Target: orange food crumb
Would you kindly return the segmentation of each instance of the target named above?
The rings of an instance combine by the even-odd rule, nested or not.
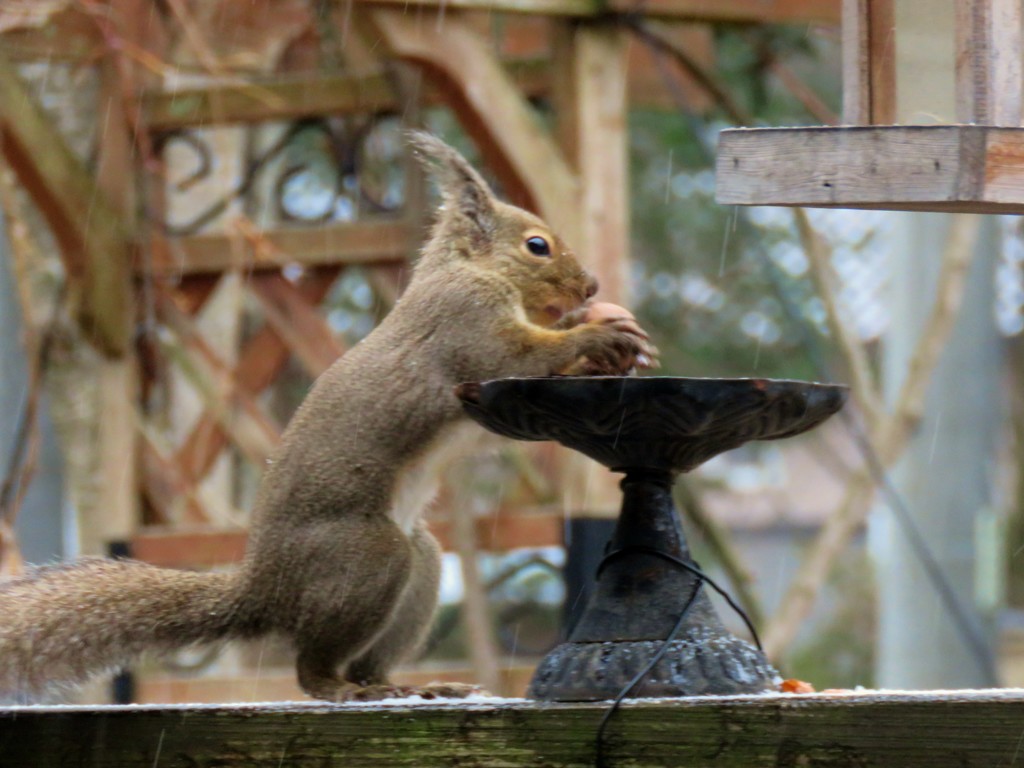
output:
[[[807,682],[795,679],[786,679],[781,683],[780,688],[781,692],[798,694],[811,693],[815,692],[814,686]]]

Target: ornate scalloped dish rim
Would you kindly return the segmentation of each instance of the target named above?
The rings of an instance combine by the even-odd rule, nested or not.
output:
[[[775,440],[794,436],[815,427],[836,413],[847,400],[848,388],[843,385],[776,379],[729,379],[666,377],[540,377],[503,379],[460,385],[456,390],[469,416],[488,429],[509,438],[523,440],[555,440],[618,472],[627,467],[689,471],[715,455],[754,440]]]

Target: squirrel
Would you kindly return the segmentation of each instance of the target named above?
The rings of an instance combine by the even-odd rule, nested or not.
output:
[[[192,572],[152,566],[138,561],[95,558],[39,567],[0,585],[0,694],[30,696],[83,682],[95,674],[121,668],[146,651],[166,652],[196,644],[281,634],[295,645],[298,685],[311,697],[335,702],[378,699],[397,695],[466,696],[474,686],[436,683],[412,690],[390,684],[388,671],[419,649],[437,604],[441,553],[420,515],[432,499],[431,457],[444,450],[458,424],[467,422],[453,388],[465,381],[562,373],[617,374],[656,364],[657,351],[631,315],[615,305],[591,303],[598,285],[566,245],[538,216],[501,201],[461,154],[428,132],[411,132],[408,139],[440,190],[442,203],[405,292],[377,328],[337,360],[316,381],[286,429],[258,487],[247,551],[239,567],[229,572]],[[594,305],[602,308],[589,322],[587,314]]]

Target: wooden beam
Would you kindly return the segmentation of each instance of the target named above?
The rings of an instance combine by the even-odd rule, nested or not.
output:
[[[206,409],[250,461],[260,465],[270,456],[280,440],[280,429],[263,411],[253,397],[237,384],[232,371],[209,346],[195,328],[190,318],[180,311],[167,296],[157,293],[158,314],[170,333],[170,338],[163,339],[165,354],[178,365],[201,399]]]
[[[310,73],[302,75],[295,74],[226,83],[218,82],[172,90],[152,89],[142,95],[142,107],[147,127],[158,132],[190,127],[296,119],[309,116],[325,115],[394,113],[404,108],[389,76],[379,73],[358,75]],[[510,74],[520,89],[529,96],[539,96],[547,90],[550,79],[550,62],[539,59],[517,59],[505,62]],[[426,105],[443,103],[443,96],[436,87],[427,85],[422,96]]]
[[[278,273],[262,273],[252,276],[246,283],[246,287],[259,299],[265,319],[303,365],[310,377],[317,377],[344,353],[344,348],[335,337],[324,319],[316,309],[315,305],[308,302],[299,290]]]
[[[0,12],[0,40],[7,54],[18,61],[37,60],[85,61],[94,59],[104,43],[94,20],[72,6],[57,13],[42,11],[50,19],[24,20]],[[646,0],[641,9],[647,17],[726,23],[813,24],[839,25],[841,0]],[[527,14],[581,18],[592,18],[608,13],[633,13],[638,10],[634,0],[375,0],[382,4],[402,7],[419,6],[432,9],[473,10],[522,15]]]
[[[237,243],[237,237],[223,233],[196,235],[164,239],[154,242],[153,271],[155,275],[175,276],[222,272],[231,269],[254,270],[278,270],[289,264],[311,267],[345,264],[368,264],[403,261],[412,255],[409,251],[410,234],[404,221],[385,219],[369,219],[350,223],[303,227],[283,227],[259,231],[257,243],[246,244],[244,261],[240,264],[232,245]],[[141,275],[144,265],[136,261],[135,271]]]
[[[0,742],[4,766],[88,765],[97,768],[131,765],[219,765],[224,766],[343,765],[347,768],[479,766],[589,768],[595,764],[595,741],[600,723],[608,715],[609,703],[554,704],[542,702],[486,700],[463,703],[410,701],[384,705],[310,703],[77,707],[13,707],[0,710]],[[629,701],[610,717],[603,744],[604,764],[609,767],[714,766],[724,768],[771,766],[897,766],[904,768],[985,768],[1011,764],[1020,747],[1024,696],[1019,690],[918,693],[784,694]]]
[[[614,24],[571,24],[563,26],[558,67],[564,74],[556,102],[561,146],[578,178],[580,219],[577,240],[572,243],[582,260],[597,276],[601,284],[601,296],[604,300],[627,305],[629,234],[629,180],[627,127],[628,113],[626,72],[627,48],[626,30]]]
[[[501,179],[508,198],[537,212],[574,244],[578,230],[578,184],[561,153],[526,99],[519,92],[486,40],[482,38],[453,11],[446,14],[442,23],[433,13],[423,16],[380,6],[368,8],[362,17],[394,56],[423,65],[427,74],[439,83],[466,130],[476,141],[488,163]]]
[[[264,324],[246,343],[239,357],[234,372],[234,379],[249,396],[256,397],[274,381],[290,358],[290,351],[288,346],[273,327]],[[203,413],[177,453],[177,461],[187,475],[198,481],[210,471],[217,456],[229,444],[229,437],[216,418],[208,413]],[[298,289],[305,300],[315,303],[322,301],[332,286],[340,270],[336,268],[321,268],[299,282]]]
[[[176,305],[190,316],[196,316],[209,300],[217,288],[224,273],[206,273],[186,276],[179,280],[172,290],[172,298]]]
[[[717,202],[728,205],[770,205],[1007,214],[1024,214],[1024,128],[951,125],[927,126],[887,126],[726,130],[721,133],[717,163]]]
[[[170,531],[152,528],[137,533],[131,540],[131,551],[136,558],[155,565],[180,568],[205,568],[230,564],[239,561],[244,553],[247,537],[246,531],[228,531],[210,528]],[[476,539],[481,550],[498,552],[527,547],[561,546],[563,542],[564,517],[561,511],[542,507],[542,511],[526,512],[506,512],[476,519]],[[430,527],[445,551],[453,551],[454,545],[451,524],[444,520],[432,520]]]
[[[726,23],[759,24],[818,24],[838,26],[841,16],[841,0],[646,0],[639,9],[633,0],[608,0],[606,9],[619,13],[634,13],[638,11],[649,18],[680,19]]]
[[[79,62],[96,60],[103,50],[103,40],[99,27],[91,16],[77,8],[77,3],[31,2],[0,3],[0,47],[11,60],[19,62],[36,61]]]
[[[102,192],[22,81],[13,66],[0,51],[0,152],[47,221],[61,249],[77,316],[88,338],[107,355],[118,356],[126,350],[131,330],[128,230],[131,224],[115,213]]]
[[[141,456],[142,481],[141,490],[161,522],[168,525],[184,522],[191,524],[211,524],[211,518],[198,494],[195,479],[185,474],[181,466],[164,446],[153,429],[144,429]]]
[[[432,9],[444,8],[454,10],[484,10],[499,13],[543,14],[581,18],[598,17],[607,13],[642,13],[646,16],[670,19],[743,23],[787,23],[798,24],[817,23],[838,25],[840,18],[840,0],[647,0],[639,9],[634,0],[372,0],[380,5],[397,5],[404,8],[416,6]]]
[[[627,89],[630,107],[678,112],[681,107],[692,113],[704,113],[716,103],[701,82],[669,57],[650,45],[629,44],[627,52],[629,72]],[[667,37],[705,70],[713,71],[716,65],[716,53],[713,27],[709,24],[679,22],[671,24],[661,24],[662,30]]]
[[[248,123],[275,120],[291,120],[311,115],[383,112],[394,109],[397,101],[391,82],[384,74],[360,75],[316,74],[312,76],[289,75],[264,79],[249,79],[226,83],[212,82],[206,85],[184,87],[171,90],[149,90],[142,95],[142,109],[147,127],[157,132],[189,127],[198,127],[228,123]]]
[[[405,107],[385,75],[327,75],[315,73],[308,75],[291,75],[253,80],[251,84],[213,83],[172,90],[152,89],[142,95],[146,126],[155,132],[229,124],[247,124],[279,120],[292,120],[310,116],[353,114],[383,114],[402,111]],[[629,53],[629,93],[631,106],[676,110],[679,104],[666,90],[662,73],[648,51],[640,46],[631,46]],[[503,58],[503,63],[520,92],[531,99],[549,94],[556,78],[555,65],[549,58],[524,60]],[[682,40],[688,50],[709,66],[713,56],[711,29],[705,25],[677,24],[672,29],[673,36]],[[683,73],[681,86],[690,106],[700,112],[708,107],[709,101],[702,89]],[[439,88],[427,83],[421,96],[426,106],[445,102]]]
[[[647,17],[669,20],[751,24],[819,24],[839,26],[841,0],[647,0],[642,9]],[[0,9],[0,40],[7,55],[15,61],[93,61],[103,50],[105,44],[93,19],[71,7],[44,23],[28,24],[6,19]],[[473,10],[522,15],[560,16],[584,19],[598,17],[607,13],[636,13],[635,0],[374,0],[383,5],[418,6],[431,9]],[[172,123],[178,119],[169,113],[164,113]]]
[[[243,558],[247,542],[247,532],[240,530],[227,530],[211,528],[191,529],[179,526],[173,532],[145,527],[131,538],[130,551],[133,558],[156,566],[189,569],[203,569],[236,563]]]

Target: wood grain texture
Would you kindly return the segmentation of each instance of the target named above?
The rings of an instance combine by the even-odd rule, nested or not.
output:
[[[1004,126],[1018,126],[1021,122],[1022,81],[1022,9],[1019,0],[961,0],[955,4],[956,20],[956,92],[957,118],[964,122]]]
[[[120,766],[294,766],[343,767],[537,766],[587,768],[595,764],[595,734],[607,704],[543,704],[510,700],[452,705],[387,706],[300,704],[70,708],[20,708],[0,710],[0,766]],[[1018,690],[945,693],[714,697],[628,703],[611,719],[604,744],[606,766],[711,766],[718,768],[770,766],[890,766],[935,768],[1010,765],[1019,752],[1024,711],[1024,693]]]
[[[868,14],[867,23],[869,39],[867,51],[870,80],[869,103],[871,124],[887,124],[895,121],[897,98],[897,86],[896,63],[897,59],[894,0],[868,0]]]
[[[889,126],[728,130],[721,133],[717,163],[717,201],[722,204],[860,208],[952,212],[1024,214],[1024,129],[966,125],[938,125],[934,126]]]

